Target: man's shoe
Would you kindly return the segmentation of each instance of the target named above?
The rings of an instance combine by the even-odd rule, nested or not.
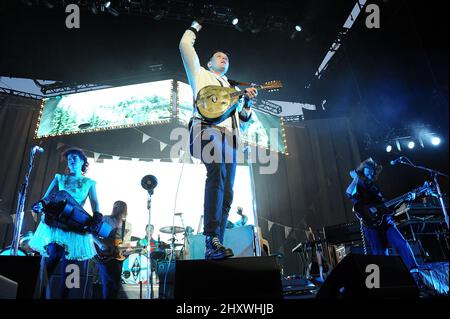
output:
[[[219,260],[227,258],[234,256],[233,252],[231,249],[224,247],[216,236],[206,236],[206,244],[205,259],[210,260]]]

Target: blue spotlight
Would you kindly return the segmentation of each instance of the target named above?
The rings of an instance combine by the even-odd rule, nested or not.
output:
[[[435,136],[431,138],[431,141],[432,145],[436,146],[440,145],[441,141],[441,139],[439,137]]]
[[[392,147],[389,143],[386,147],[386,152],[388,152],[388,153],[392,151]]]
[[[415,142],[413,141],[409,141],[407,145],[409,149],[413,149],[415,146]]]

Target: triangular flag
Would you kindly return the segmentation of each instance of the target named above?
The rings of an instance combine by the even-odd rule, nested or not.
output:
[[[288,238],[289,235],[292,230],[292,227],[285,226],[285,238]]]
[[[112,159],[115,160],[119,160],[120,156],[112,156]]]
[[[143,143],[145,143],[149,138],[150,140],[150,136],[146,135],[148,134],[143,133],[142,142]]]
[[[65,145],[62,143],[58,142],[57,145],[56,149],[58,150],[59,149]]]
[[[159,159],[153,159],[153,162],[159,163],[161,160]]]
[[[131,158],[131,160],[137,162],[135,161],[139,161],[139,158]]]
[[[162,152],[165,148],[165,147],[168,145],[162,142],[160,142],[160,151]]]
[[[268,230],[271,231],[271,229],[274,224],[273,222],[269,221],[268,222]]]
[[[95,161],[96,163],[99,158],[101,154],[99,153],[94,152],[94,163]]]

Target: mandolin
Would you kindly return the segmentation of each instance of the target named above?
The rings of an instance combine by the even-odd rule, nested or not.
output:
[[[240,98],[245,95],[245,91],[239,91],[232,87],[226,87],[210,85],[202,88],[197,94],[196,105],[197,110],[205,121],[214,124],[218,124],[227,118],[237,107]],[[254,86],[257,90],[265,90],[271,92],[282,88],[282,81],[269,81],[262,85]]]

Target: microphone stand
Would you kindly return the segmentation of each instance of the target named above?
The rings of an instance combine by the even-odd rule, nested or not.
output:
[[[17,256],[20,238],[20,235],[22,227],[24,214],[24,208],[27,194],[27,190],[30,176],[33,166],[33,162],[35,154],[34,147],[33,147],[30,153],[30,159],[27,171],[23,183],[22,183],[18,198],[18,202],[16,210],[16,216],[14,226],[14,232],[12,244],[13,250],[13,256]]]
[[[431,176],[436,186],[436,190],[438,195],[439,201],[443,215],[448,229],[449,227],[449,219],[443,198],[443,197],[439,183],[437,177],[440,176],[449,177],[448,175],[438,171],[422,166],[413,164],[406,156],[407,162],[401,160],[400,163],[403,164],[407,165],[411,167],[425,171],[427,171]]]
[[[255,256],[261,256],[261,247],[259,239],[259,229],[257,211],[257,207],[255,199],[256,198],[255,189],[254,176],[252,163],[251,152],[251,147],[248,145],[246,149],[248,156],[248,161],[251,184],[252,200],[252,205],[254,217],[254,229],[255,251]]]
[[[147,251],[148,265],[146,287],[146,299],[153,299],[153,288],[152,275],[153,275],[152,271],[151,248],[151,239],[148,232],[147,233]],[[149,189],[148,192],[148,200],[147,204],[148,212],[148,227],[150,227],[151,223],[151,196],[153,193],[153,189]]]

